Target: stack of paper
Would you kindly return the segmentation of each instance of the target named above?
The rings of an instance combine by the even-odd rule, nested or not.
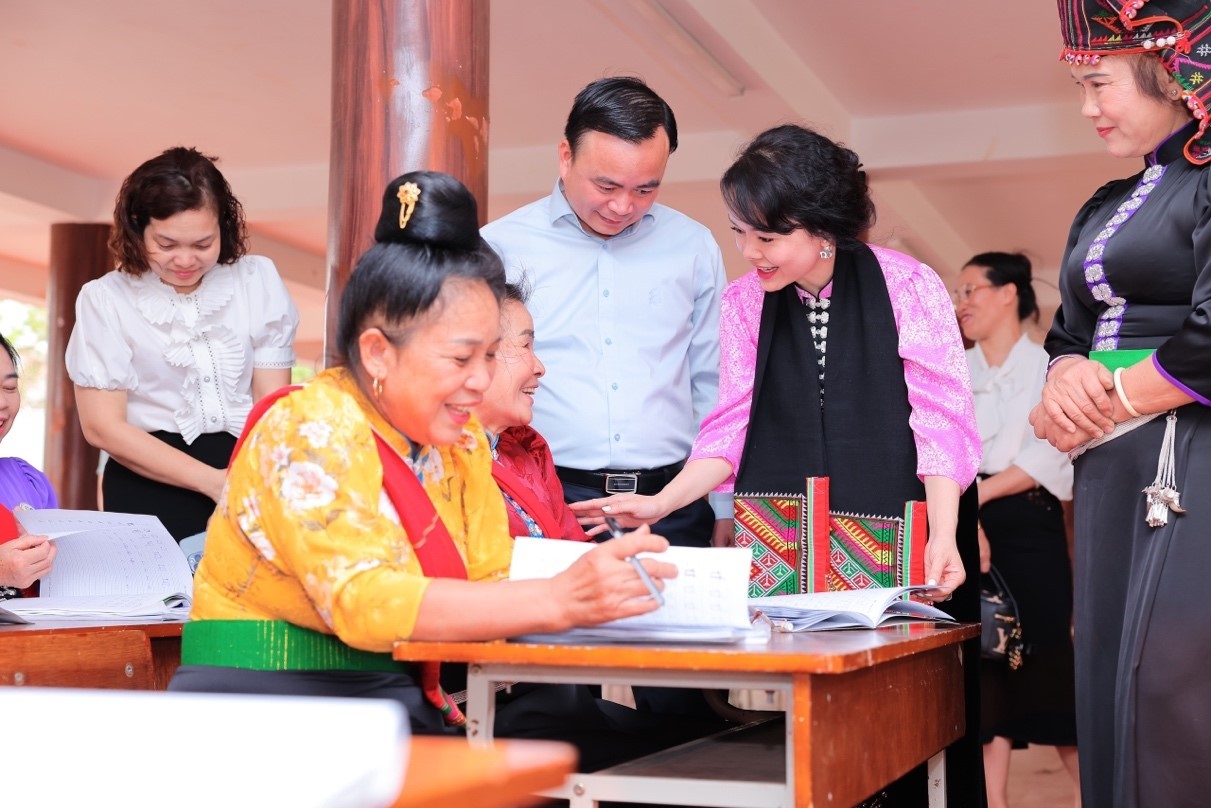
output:
[[[28,510],[14,514],[28,534],[50,535],[59,549],[51,572],[40,580],[40,597],[6,600],[3,608],[27,619],[56,616],[113,619],[157,617],[186,620],[191,603],[192,578],[186,558],[164,526],[154,516],[67,510]]]
[[[751,552],[748,548],[699,548],[671,547],[661,554],[643,554],[678,567],[678,577],[664,580],[664,605],[651,612],[590,627],[580,628],[557,634],[530,635],[521,639],[542,642],[734,642],[749,639],[754,634],[747,602],[747,591]],[[566,569],[581,555],[598,545],[588,543],[519,537],[515,540],[510,580],[550,578]]]

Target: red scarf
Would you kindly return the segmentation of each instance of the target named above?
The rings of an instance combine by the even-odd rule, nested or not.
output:
[[[378,432],[374,430],[374,438],[383,472],[383,487],[396,510],[425,577],[467,579],[467,570],[449,533],[417,477],[400,455]],[[420,663],[422,688],[428,700],[441,711],[446,722],[451,725],[460,726],[466,723],[466,717],[440,686],[440,662]],[[234,460],[253,427],[277,400],[299,389],[302,385],[291,385],[279,389],[261,399],[253,406],[232,454]]]
[[[539,500],[533,487],[511,469],[503,465],[498,459],[492,463],[492,474],[499,487],[520,506],[522,510],[537,523],[544,537],[556,539],[564,538],[562,527],[556,519],[549,506]]]

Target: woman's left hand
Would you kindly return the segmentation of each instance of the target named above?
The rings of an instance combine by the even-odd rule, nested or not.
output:
[[[925,546],[925,572],[927,584],[936,582],[936,587],[923,593],[923,597],[938,602],[949,600],[955,589],[965,581],[966,573],[954,537],[939,537],[930,537]]]

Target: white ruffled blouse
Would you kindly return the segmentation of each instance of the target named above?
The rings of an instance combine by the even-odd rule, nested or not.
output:
[[[295,361],[293,342],[299,319],[296,308],[272,261],[264,257],[247,255],[236,262],[211,268],[194,292],[182,295],[151,272],[136,276],[115,270],[84,285],[76,301],[76,322],[65,355],[69,377],[77,386],[127,392],[127,422],[146,431],[179,432],[189,444],[202,433],[226,432],[239,436],[252,404],[252,368],[291,368]]]
[[[971,378],[976,418],[983,448],[980,472],[992,475],[1015,465],[1062,501],[1072,499],[1073,469],[1068,456],[1035,436],[1028,420],[1031,409],[1040,401],[1048,359],[1046,351],[1023,334],[1000,366],[990,366],[978,344],[966,352]]]

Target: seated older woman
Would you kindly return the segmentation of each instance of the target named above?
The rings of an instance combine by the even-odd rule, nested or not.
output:
[[[55,493],[47,477],[24,460],[14,457],[2,457],[0,461],[0,599],[17,596],[19,589],[27,588],[51,570],[56,553],[56,545],[45,536],[23,535],[10,511],[28,509],[57,508]],[[0,442],[10,432],[21,405],[19,381],[19,357],[14,347],[4,336],[0,335],[0,404]]]
[[[182,663],[169,688],[175,690],[362,696],[396,699],[407,706],[415,732],[434,732],[461,717],[438,685],[435,668],[395,663],[389,655],[396,640],[482,640],[589,625],[656,609],[628,556],[666,548],[666,540],[641,530],[595,548],[561,575],[549,580],[504,582],[512,554],[505,505],[492,478],[489,444],[473,413],[491,382],[499,340],[504,274],[500,260],[479,237],[475,200],[459,182],[441,173],[414,171],[389,184],[373,247],[360,259],[342,296],[338,338],[346,363],[254,410],[229,469],[227,486],[207,535],[207,551],[196,573],[193,611],[183,639]],[[671,564],[645,559],[644,566],[658,582],[677,573]]]
[[[538,391],[545,368],[534,352],[534,322],[525,305],[526,291],[522,286],[509,283],[501,304],[501,341],[497,353],[497,370],[476,413],[488,434],[493,456],[493,475],[503,494],[507,507],[510,533],[514,536],[532,536],[585,541],[588,537],[564,499],[551,452],[545,439],[529,425],[533,416],[533,397]]]

